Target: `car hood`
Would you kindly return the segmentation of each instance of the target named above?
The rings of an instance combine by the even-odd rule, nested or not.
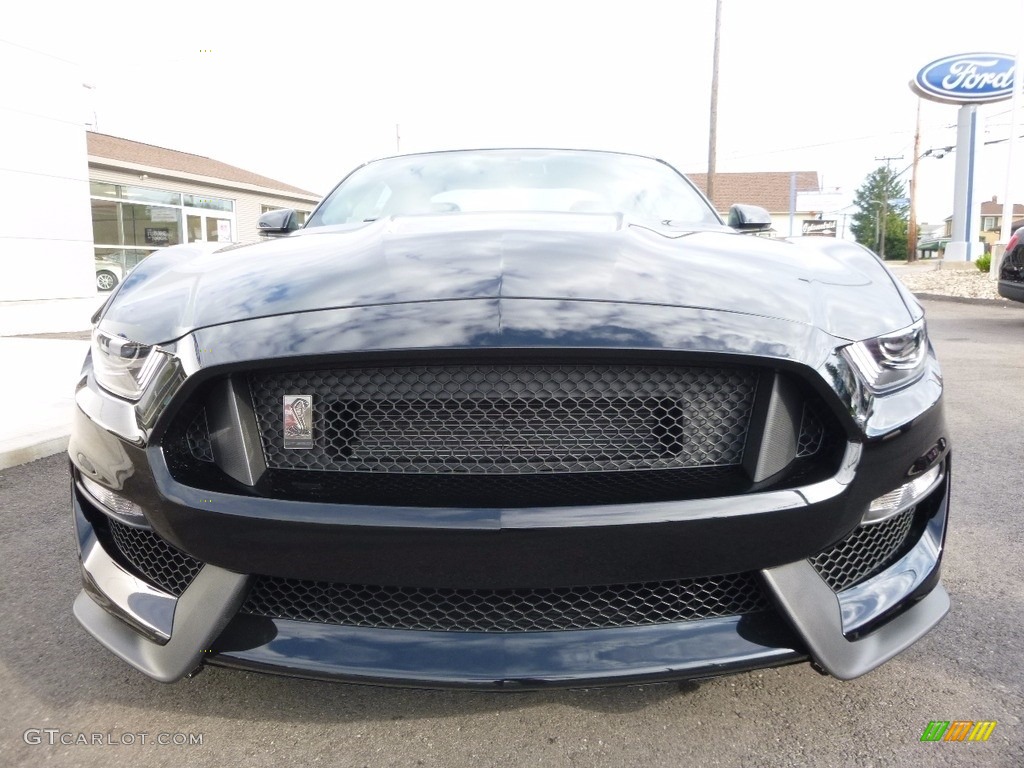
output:
[[[354,226],[318,228],[257,244],[230,247],[211,253],[200,247],[175,247],[151,256],[130,274],[103,310],[103,327],[147,344],[170,341],[199,328],[250,319],[326,309],[451,300],[490,299],[542,299],[690,307],[774,318],[811,325],[844,339],[862,339],[904,327],[914,320],[906,300],[883,265],[869,252],[853,244],[826,238],[783,241],[741,235],[724,228],[699,228],[641,223],[612,214],[448,214],[387,219]]]

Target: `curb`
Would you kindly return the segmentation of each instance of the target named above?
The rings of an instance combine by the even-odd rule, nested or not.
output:
[[[1024,309],[1024,303],[1017,302],[1002,298],[998,299],[976,298],[951,296],[942,294],[920,293],[913,293],[916,298],[925,300],[977,305],[1000,306],[1016,309]]]
[[[66,451],[69,443],[69,432],[65,427],[46,432],[33,434],[22,439],[8,441],[13,445],[5,445],[0,451],[0,470],[6,469],[47,457]]]

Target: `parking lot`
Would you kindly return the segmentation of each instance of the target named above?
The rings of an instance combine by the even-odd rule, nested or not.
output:
[[[953,503],[943,578],[954,604],[951,613],[933,633],[893,661],[863,678],[845,683],[817,674],[806,664],[701,682],[611,689],[505,694],[400,690],[296,680],[209,668],[191,680],[167,687],[147,679],[101,648],[72,619],[71,603],[78,590],[78,569],[67,503],[67,460],[58,455],[0,473],[0,765],[106,766],[116,759],[140,766],[205,765],[484,766],[488,765],[675,766],[858,765],[1024,765],[1024,639],[1024,571],[1021,484],[1024,458],[1024,306],[928,300],[929,328],[946,376],[946,411],[954,446]],[[993,720],[999,722],[988,743],[921,743],[920,735],[930,720]]]

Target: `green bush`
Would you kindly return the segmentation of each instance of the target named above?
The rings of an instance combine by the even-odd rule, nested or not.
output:
[[[975,263],[980,271],[985,272],[989,272],[991,263],[991,254],[984,254],[976,259]]]

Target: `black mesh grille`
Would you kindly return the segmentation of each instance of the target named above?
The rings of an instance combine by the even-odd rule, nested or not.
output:
[[[185,436],[190,453],[197,459],[207,462],[213,462],[214,460],[207,421],[206,410],[202,409],[189,424]]]
[[[825,442],[826,431],[822,416],[819,412],[821,405],[813,401],[804,402],[797,448],[797,458],[803,458],[813,456],[819,452]]]
[[[519,475],[524,474],[734,466],[741,462],[757,377],[757,371],[735,368],[603,365],[451,365],[443,366],[363,368],[252,374],[250,382],[268,468],[362,473]],[[300,394],[313,396],[313,448],[284,448],[283,396]]]
[[[710,578],[607,586],[537,589],[477,590],[382,587],[259,577],[241,610],[259,616],[351,626],[442,631],[479,632],[530,632],[620,627],[668,623],[747,614],[767,609],[768,604],[757,582],[747,573]]]
[[[199,572],[202,563],[174,548],[152,531],[133,527],[108,519],[109,531],[115,544],[123,556],[144,580],[175,596],[180,596]]]
[[[913,507],[881,523],[859,526],[846,538],[832,548],[810,559],[813,566],[834,591],[841,591],[863,581],[880,572],[893,563],[902,554],[914,520],[915,510]]]

